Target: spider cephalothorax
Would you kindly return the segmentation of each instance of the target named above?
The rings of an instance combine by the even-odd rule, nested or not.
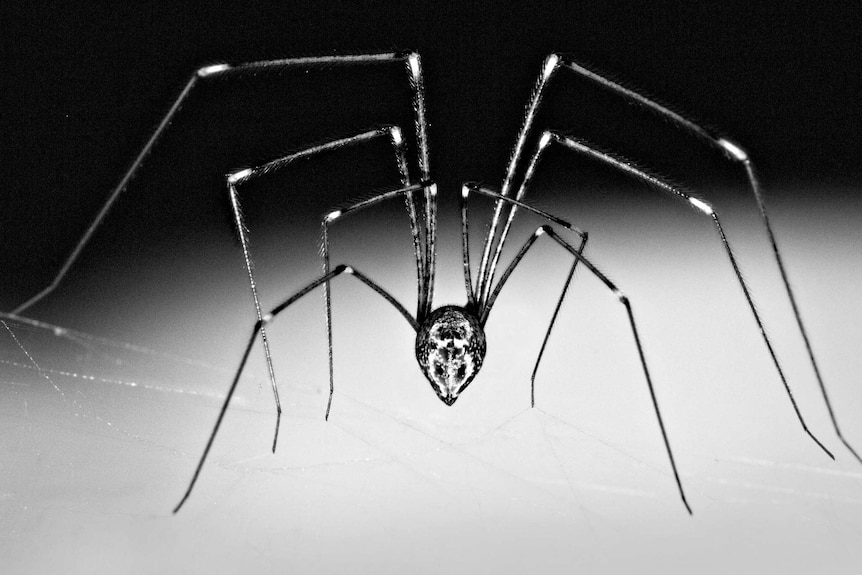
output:
[[[417,360],[426,377],[441,400],[448,405],[452,405],[460,394],[470,383],[480,370],[486,350],[485,334],[477,318],[462,307],[449,305],[436,309],[418,329],[415,348]]]

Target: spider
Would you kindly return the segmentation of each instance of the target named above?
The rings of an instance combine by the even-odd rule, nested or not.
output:
[[[858,461],[862,459],[841,434],[774,237],[752,161],[741,146],[706,129],[657,102],[599,74],[569,58],[553,54],[544,59],[499,191],[474,183],[465,183],[461,190],[461,240],[466,304],[434,307],[437,230],[437,187],[431,176],[423,74],[419,55],[412,51],[258,61],[239,65],[219,64],[197,69],[49,286],[13,311],[17,316],[55,289],[196,84],[216,76],[229,76],[239,71],[264,71],[332,65],[341,66],[403,64],[411,89],[419,176],[410,173],[407,146],[400,126],[387,126],[317,145],[226,176],[226,183],[257,318],[223,404],[187,489],[172,513],[177,513],[189,498],[207,458],[255,342],[261,340],[276,407],[276,420],[272,451],[276,448],[282,412],[266,327],[281,312],[321,285],[324,292],[329,364],[329,392],[325,420],[329,418],[334,391],[332,323],[330,281],[342,276],[352,276],[378,294],[400,313],[416,332],[415,355],[421,371],[441,401],[450,407],[479,374],[487,349],[484,327],[497,298],[512,273],[536,242],[547,237],[574,258],[540,348],[531,377],[531,405],[535,407],[535,379],[540,361],[577,267],[585,267],[616,297],[624,309],[680,499],[687,512],[691,513],[662,418],[630,299],[583,254],[589,236],[565,220],[525,203],[525,198],[545,151],[554,146],[592,159],[685,203],[712,221],[781,383],[804,432],[831,458],[835,456],[809,431],[792,393],[717,213],[708,203],[636,166],[633,162],[552,129],[541,132],[534,150],[526,149],[543,97],[556,74],[574,73],[650,111],[723,153],[726,158],[742,166],[756,201],[801,334],[837,436]],[[296,161],[343,147],[360,146],[384,137],[392,147],[402,186],[331,212],[321,218],[323,274],[265,314],[261,306],[239,194],[244,182],[263,177]],[[412,314],[381,286],[351,265],[330,265],[329,228],[353,213],[390,200],[403,200],[409,217],[418,289],[416,313]],[[468,200],[474,194],[491,198],[496,203],[475,274],[469,251]],[[518,210],[530,211],[546,221],[524,243],[498,277],[501,253]]]

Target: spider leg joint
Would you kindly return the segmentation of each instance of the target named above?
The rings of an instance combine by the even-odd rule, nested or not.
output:
[[[559,56],[555,54],[552,54],[547,57],[543,70],[543,80],[547,80],[551,75],[557,66],[560,60]]]
[[[252,169],[244,169],[231,174],[228,177],[228,182],[231,184],[236,184],[240,182],[249,177],[252,173]]]
[[[411,73],[414,79],[418,81],[421,76],[421,71],[420,58],[418,53],[414,52],[408,55],[407,58]]]
[[[629,302],[628,297],[624,294],[618,289],[614,287],[613,290],[614,295],[616,296],[623,305],[628,306]]]
[[[197,70],[196,75],[201,78],[213,75],[230,69],[232,67],[228,64],[217,64],[203,67]]]
[[[688,197],[688,201],[695,207],[703,212],[708,215],[713,215],[714,211],[710,205],[703,201],[693,197]]]
[[[717,139],[717,142],[731,157],[743,162],[747,162],[749,158],[747,152],[738,145],[724,138]]]

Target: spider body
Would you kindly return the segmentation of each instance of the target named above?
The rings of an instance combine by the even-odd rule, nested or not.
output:
[[[479,372],[487,349],[484,331],[479,320],[474,313],[463,307],[447,305],[434,310],[420,326],[417,334],[415,346],[416,358],[423,373],[440,399],[447,405],[451,406]]]

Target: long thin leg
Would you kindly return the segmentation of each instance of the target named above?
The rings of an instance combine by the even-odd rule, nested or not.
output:
[[[524,146],[544,94],[545,88],[558,69],[568,70],[591,81],[631,102],[643,107],[722,152],[724,157],[743,166],[749,188],[757,203],[761,218],[797,324],[834,430],[839,439],[858,461],[862,464],[862,457],[845,438],[840,428],[816,359],[815,354],[789,279],[768,214],[760,183],[753,163],[748,153],[742,146],[703,127],[666,106],[634,90],[628,88],[570,59],[553,54],[546,59],[529,104],[528,109],[508,168],[503,195],[507,195]],[[493,279],[490,261],[483,261],[483,270],[489,268],[482,277],[485,283],[483,293],[490,290]],[[501,203],[498,203],[494,221],[487,242],[487,252],[495,234]],[[505,240],[505,230],[498,241],[498,252]]]
[[[510,158],[501,191],[501,197],[508,197],[510,193],[512,184],[521,155],[544,93],[547,84],[551,78],[559,62],[559,56],[551,55],[545,61],[540,75],[535,84],[515,146]],[[478,297],[480,304],[486,301],[491,288],[492,281],[489,277],[490,255],[492,244],[496,238],[504,202],[498,201],[495,207],[490,228],[485,241],[482,258],[480,263],[477,284]]]
[[[505,271],[492,296],[492,300],[498,295],[499,291],[516,266],[536,240],[543,235],[547,235],[553,239],[570,253],[597,277],[600,281],[606,285],[625,307],[640,360],[667,453],[681,499],[687,511],[691,514],[692,512],[685,495],[678,472],[660,411],[654,388],[649,372],[643,349],[638,333],[631,305],[627,297],[601,272],[586,258],[582,255],[583,243],[580,248],[576,248],[558,235],[549,225],[542,225],[524,245],[515,259]]]
[[[406,159],[406,148],[400,128],[396,126],[387,126],[348,137],[329,141],[271,161],[258,167],[237,172],[228,177],[234,185],[259,177],[266,175],[283,168],[299,160],[308,159],[316,155],[351,146],[367,143],[379,137],[388,137],[393,147],[397,166],[403,188],[410,185],[410,177]],[[413,194],[404,196],[409,217],[417,270],[417,279],[420,284],[424,273],[424,261],[422,244],[425,233],[420,227],[415,202]]]
[[[192,91],[201,81],[218,76],[231,76],[245,71],[278,70],[289,68],[328,65],[365,65],[390,62],[405,62],[408,71],[410,84],[413,91],[413,102],[420,167],[423,179],[429,179],[430,168],[428,158],[427,125],[425,118],[425,107],[424,84],[418,55],[414,53],[387,52],[387,53],[294,58],[251,62],[237,65],[219,64],[202,67],[193,73],[151,136],[117,185],[109,194],[107,199],[93,221],[81,237],[49,285],[13,310],[12,314],[19,315],[53,292],[60,284],[128,184],[137,172],[148,154],[159,140]]]
[[[678,188],[667,183],[662,180],[639,169],[630,162],[598,150],[585,142],[551,132],[545,132],[540,145],[531,160],[532,167],[550,143],[558,143],[568,149],[587,156],[648,184],[652,187],[673,197],[684,200],[704,214],[710,217],[715,227],[756,324],[795,413],[804,431],[830,458],[835,459],[832,454],[808,428],[796,402],[791,389],[755,305],[749,289],[742,275],[733,252],[717,214],[709,205]]]
[[[564,300],[569,288],[578,264],[577,258],[570,269],[559,297],[538,354],[531,377],[531,404],[535,406],[535,378],[542,358]],[[494,280],[496,270],[505,240],[509,232],[517,210],[517,205],[510,205],[507,219],[498,241],[485,278],[488,288],[484,292],[484,297],[490,298],[490,287]],[[536,151],[530,159],[526,172],[515,197],[519,201],[523,200],[536,172],[542,153],[551,140],[550,135],[546,132],[540,140]],[[587,241],[587,236],[585,232],[581,236],[581,244],[578,252],[582,253]],[[479,303],[480,308],[484,307],[488,302],[488,298]],[[544,84],[541,79],[536,91],[540,91]],[[511,171],[514,167],[510,165],[510,171],[506,176],[511,179]],[[518,259],[524,255],[518,255],[512,265],[516,265]],[[517,155],[521,154],[522,145],[518,146]],[[553,66],[553,62],[549,60],[548,65]],[[466,196],[462,202],[466,205]],[[498,205],[502,204],[502,200],[498,200]]]
[[[254,275],[248,237],[248,231],[243,218],[236,189],[236,183],[229,177],[228,186],[232,208],[234,213],[237,230],[240,238],[243,256],[249,281],[258,322],[262,321],[263,316],[256,281]],[[272,450],[275,454],[279,434],[281,414],[282,412],[277,384],[275,376],[271,353],[266,332],[262,322],[258,330],[263,344],[265,359],[273,393],[276,409],[276,423],[273,437]]]
[[[632,163],[600,151],[582,141],[552,133],[548,133],[552,139],[569,149],[595,159],[650,185],[654,188],[669,195],[686,201],[702,213],[710,217],[716,229],[755,322],[796,415],[804,431],[830,458],[834,459],[834,456],[809,429],[800,411],[758,311],[755,305],[749,289],[743,277],[718,215],[711,206],[676,187],[635,167]]]
[[[637,349],[639,358],[648,387],[656,416],[681,499],[687,511],[692,515],[692,511],[687,501],[671,449],[668,437],[663,421],[652,381],[649,373],[645,356],[638,332],[631,304],[629,300],[617,287],[574,247],[556,233],[551,227],[546,225],[538,229],[536,235],[548,235],[563,247],[585,266],[608,287],[625,307]]]
[[[462,205],[466,205],[466,200],[470,192],[473,191],[509,204],[513,210],[517,207],[530,211],[558,225],[580,237],[579,254],[582,254],[588,240],[587,232],[579,230],[563,220],[543,211],[526,204],[519,200],[506,197],[492,191],[473,184],[468,183],[462,187]],[[554,310],[538,354],[531,377],[531,405],[535,407],[535,378],[542,358],[562,305],[569,288],[579,261],[577,258],[570,269]],[[503,286],[519,261],[523,258],[525,254],[537,237],[534,235],[529,238],[510,264],[493,290],[488,296],[487,302],[481,304],[479,316],[483,326],[487,321],[491,310]],[[469,265],[465,257],[465,266]]]
[[[272,161],[255,168],[244,169],[228,176],[227,181],[229,196],[240,240],[256,313],[259,320],[263,317],[257,285],[255,280],[247,230],[242,213],[237,188],[239,184],[284,168],[299,160],[307,159],[319,154],[350,146],[363,144],[379,137],[389,136],[398,156],[398,163],[402,180],[408,180],[409,176],[406,172],[403,143],[398,128],[387,127],[327,142]],[[272,449],[276,451],[281,414],[280,400],[266,331],[262,326],[260,333],[263,343],[268,372],[276,406],[277,417]],[[413,233],[417,270],[422,266],[417,240],[418,236],[416,214],[412,199],[408,198],[408,213],[411,218],[411,229]],[[325,289],[327,320],[327,328],[331,325],[329,298],[329,287],[327,282]],[[324,273],[330,271],[325,268]]]
[[[487,299],[494,281],[496,270],[502,251],[504,245],[517,211],[517,205],[510,205],[506,221],[499,238],[487,268],[487,273],[485,277],[486,285],[484,291],[484,303]],[[540,140],[536,151],[531,157],[523,179],[515,196],[518,201],[523,199],[533,179],[543,152],[551,140],[546,132]],[[521,153],[521,147],[518,148],[519,157]],[[498,201],[498,206],[503,202]]]
[[[431,181],[427,128],[424,78],[419,54],[411,52],[406,59],[414,97],[414,119],[417,141],[419,145],[418,151],[420,172],[422,181]],[[424,289],[425,297],[424,305],[417,315],[426,316],[431,310],[433,303],[436,269],[437,206],[437,199],[431,188],[425,187],[424,213],[425,217],[425,274],[421,283]]]
[[[538,354],[531,377],[531,405],[535,407],[535,379],[541,360],[554,327],[564,300],[580,260],[575,259],[569,271],[558,299]],[[470,304],[476,305],[471,279],[469,253],[469,244],[467,220],[467,199],[472,188],[468,185],[463,188],[461,203],[462,225],[462,241],[463,263],[468,300]],[[538,236],[531,235],[507,269],[486,303],[476,308],[482,310],[476,313],[486,321],[491,308],[504,284],[514,268]],[[526,179],[515,200],[506,200],[512,204],[510,214],[514,212],[524,195],[527,184]],[[588,240],[588,232],[567,228],[580,237],[581,243],[578,250],[582,254]],[[532,173],[538,160],[536,156],[531,164]],[[507,227],[511,222],[511,218],[507,223]]]
[[[415,257],[417,274],[417,318],[421,314],[426,300],[428,287],[427,278],[427,253],[424,249],[428,235],[426,227],[420,227],[413,193],[411,191],[404,194],[409,217]],[[324,283],[325,318],[329,350],[328,357],[330,391],[324,420],[328,420],[334,393],[334,361],[332,349],[332,323],[330,282]],[[410,185],[410,178],[406,158],[406,148],[404,144],[400,129],[394,126],[391,130],[391,138],[395,148],[401,177],[402,188]],[[330,271],[330,264],[328,230],[328,225],[345,211],[330,212],[322,221],[322,251],[323,269],[324,275]],[[368,201],[362,202],[347,209],[348,213],[376,203],[373,198]],[[419,187],[413,187],[414,192]]]
[[[614,293],[625,307],[645,377],[664,443],[681,499],[688,512],[692,515],[692,511],[686,499],[670,445],[668,437],[663,421],[652,381],[649,373],[645,356],[638,332],[631,304],[629,300],[618,288],[575,248],[555,232],[551,227],[546,225],[538,229],[536,234],[547,234],[576,258],[580,261]]]
[[[421,226],[418,218],[414,195],[412,193],[404,196],[410,221],[412,239],[417,269],[417,316],[421,311],[428,287],[428,276],[426,269],[429,264],[424,247],[427,242],[428,230]],[[400,129],[391,127],[392,137],[401,176],[402,187],[406,187],[412,184],[407,164],[406,149]]]
[[[474,313],[478,315],[479,311],[476,298],[476,293],[474,289],[471,272],[469,232],[468,206],[467,199],[469,195],[469,188],[462,194],[460,204],[461,226],[462,252],[462,264],[466,293],[468,302],[468,306]]]
[[[330,264],[329,227],[335,220],[340,220],[345,216],[380,203],[404,195],[411,204],[414,193],[428,187],[432,188],[431,195],[436,197],[436,185],[432,183],[410,185],[403,188],[382,193],[342,209],[333,211],[324,217],[322,221],[322,236],[321,243],[324,274],[329,273]],[[332,334],[332,320],[329,281],[324,283],[325,303],[325,314],[327,330],[330,392],[325,417],[328,421],[334,390],[334,368]],[[420,299],[416,317],[418,322],[424,321],[423,303]],[[423,275],[419,281],[419,296],[422,297]],[[420,254],[417,250],[417,259]],[[414,243],[414,247],[419,244]]]
[[[719,142],[723,147],[732,146],[732,154],[743,162],[754,194],[757,199],[761,214],[780,273],[800,332],[822,396],[826,405],[831,422],[837,437],[852,455],[862,464],[862,457],[850,443],[845,439],[840,428],[823,379],[815,357],[814,352],[789,280],[766,210],[765,204],[761,194],[760,187],[754,168],[746,153],[726,140],[720,140]]]
[[[110,210],[119,196],[169,124],[199,79],[208,75],[202,68],[191,76],[180,94],[120,181],[117,185],[109,194],[107,199],[92,222],[88,227],[60,268],[50,284],[14,309],[10,314],[19,315],[53,292],[59,285]]]
[[[581,260],[575,259],[569,271],[558,299],[550,322],[542,342],[531,376],[531,407],[535,407],[535,380],[538,369],[552,331],[569,288],[578,264]],[[486,312],[489,313],[503,287],[514,270],[535,242],[545,232],[539,233],[541,229],[530,236],[505,270],[490,296]],[[577,253],[582,254],[587,242],[588,237],[585,231],[581,238],[581,242]]]
[[[173,510],[174,514],[178,512],[190,495],[203,467],[223,420],[230,402],[243,372],[252,348],[259,332],[279,314],[291,305],[317,287],[344,273],[354,276],[383,297],[396,308],[398,312],[402,314],[414,330],[419,329],[416,321],[404,307],[387,292],[374,282],[350,266],[340,265],[330,272],[316,279],[257,320],[251,333],[230,387],[221,408],[215,424],[190,482],[182,498]]]
[[[536,376],[548,342],[558,317],[564,300],[573,279],[579,260],[576,259],[570,269],[565,281],[544,337],[531,374],[531,406],[535,408],[535,384]],[[585,234],[577,251],[582,254],[587,242],[587,237]]]
[[[763,224],[789,300],[799,330],[835,432],[839,439],[858,461],[862,464],[862,458],[844,437],[839,426],[806,329],[772,228],[756,170],[747,152],[738,144],[718,135],[658,103],[638,93],[624,87],[592,71],[573,61],[565,61],[565,66],[573,71],[598,83],[606,88],[655,112],[722,151],[725,157],[743,166],[750,189],[756,200]]]
[[[400,196],[404,196],[408,204],[413,205],[413,199],[415,192],[430,189],[429,196],[436,197],[436,184],[427,181],[416,184],[406,184],[401,188],[381,193],[341,209],[335,210],[326,215],[322,220],[322,254],[324,262],[324,273],[328,273],[329,261],[328,227],[336,220],[340,220],[345,216]],[[417,268],[424,269],[428,263],[424,258],[424,254],[420,246],[422,239],[426,234],[425,229],[417,229],[418,234],[413,237],[419,241],[414,241],[414,249],[417,260]],[[420,301],[417,307],[417,317],[422,317],[423,302]],[[418,273],[419,286],[423,286],[423,276]]]
[[[462,196],[466,196],[474,192],[487,197],[499,200],[528,211],[537,215],[583,238],[586,233],[573,226],[572,224],[563,219],[516,199],[506,197],[499,193],[477,184],[473,182],[468,182],[462,185]]]

